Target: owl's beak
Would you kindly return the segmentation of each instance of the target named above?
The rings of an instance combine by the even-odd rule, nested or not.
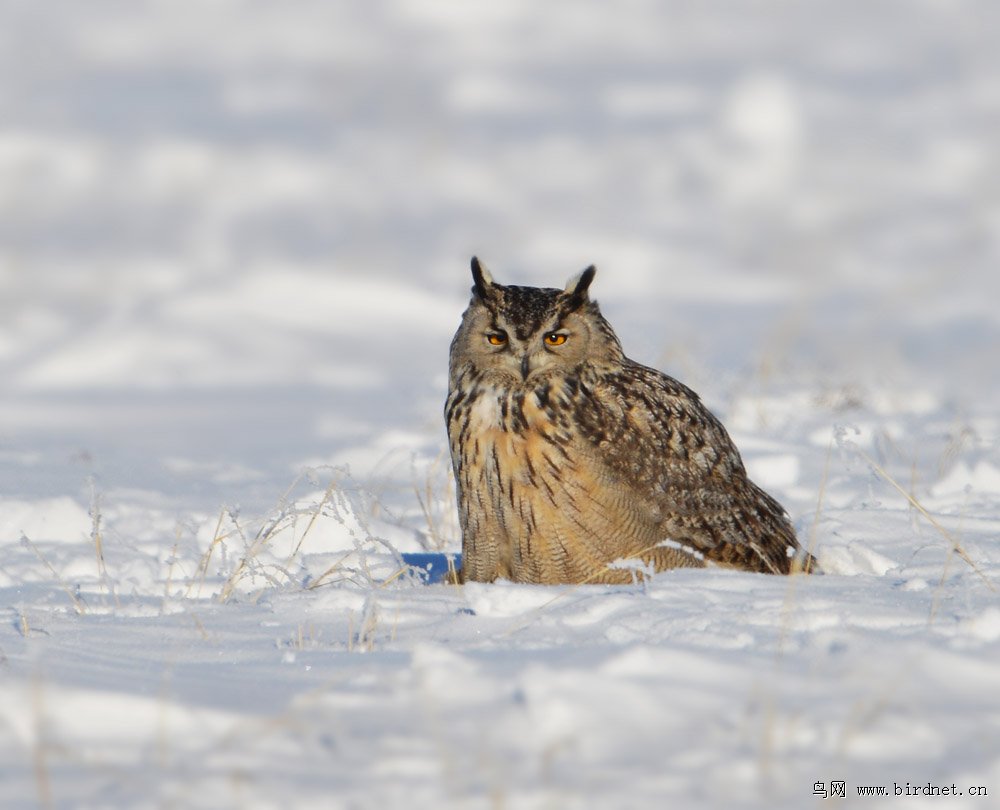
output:
[[[529,375],[531,369],[530,366],[530,355],[526,353],[522,358],[521,362],[520,367],[522,378],[526,381]]]

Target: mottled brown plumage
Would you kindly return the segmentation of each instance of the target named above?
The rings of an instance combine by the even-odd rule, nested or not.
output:
[[[474,581],[508,580],[539,583],[630,582],[629,562],[657,569],[717,565],[778,574],[813,568],[815,562],[801,550],[782,505],[749,480],[739,454],[721,423],[690,389],[671,377],[627,359],[613,330],[587,293],[596,270],[588,268],[563,290],[499,285],[474,257],[472,299],[451,345],[449,394],[446,415],[463,535],[463,578]]]

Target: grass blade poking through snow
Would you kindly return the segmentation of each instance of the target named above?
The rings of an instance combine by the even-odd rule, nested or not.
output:
[[[936,520],[920,502],[916,499],[914,495],[906,490],[879,464],[859,447],[854,445],[855,450],[871,467],[875,472],[894,488],[951,544],[951,549],[964,560],[983,581],[990,590],[996,592],[996,587],[960,544],[955,536]]]
[[[29,538],[22,533],[21,538],[21,543],[30,549],[50,572],[55,580],[73,603],[74,609],[78,615],[82,615],[86,613],[86,607],[82,600],[73,591]]]

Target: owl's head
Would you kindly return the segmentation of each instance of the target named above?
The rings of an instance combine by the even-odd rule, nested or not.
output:
[[[588,290],[597,270],[592,265],[570,280],[564,289],[507,286],[496,283],[485,266],[474,256],[471,261],[473,281],[472,298],[452,343],[451,354],[452,374],[458,373],[460,367],[471,363],[476,370],[488,374],[498,384],[533,384],[553,374],[573,370],[584,364],[621,364],[622,354],[620,343],[595,302],[590,300]]]

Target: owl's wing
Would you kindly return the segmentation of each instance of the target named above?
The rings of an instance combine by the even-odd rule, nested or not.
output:
[[[590,414],[580,414],[585,432],[610,477],[625,484],[639,502],[653,507],[652,513],[661,521],[663,538],[691,548],[715,563],[751,570],[779,573],[789,572],[791,554],[799,547],[784,507],[748,479],[742,459],[723,425],[703,404],[697,394],[678,381],[653,369],[630,362],[621,370],[598,380]]]

